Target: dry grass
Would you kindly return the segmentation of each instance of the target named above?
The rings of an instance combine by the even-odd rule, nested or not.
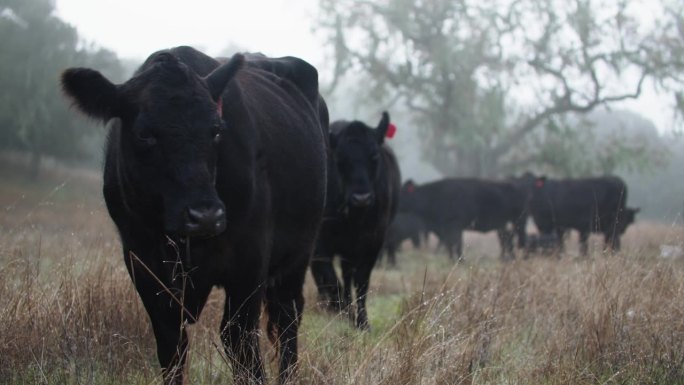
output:
[[[399,256],[400,269],[376,269],[368,303],[373,331],[361,334],[349,326],[345,317],[329,315],[315,308],[315,288],[309,278],[305,288],[307,303],[301,334],[298,384],[605,384],[684,383],[684,262],[659,258],[659,244],[682,244],[684,228],[640,222],[627,232],[621,254],[610,256],[596,252],[588,259],[576,257],[573,245],[562,259],[538,257],[506,264],[500,263],[494,235],[466,234],[466,262],[453,267],[442,253],[435,255],[429,250],[407,250]],[[0,383],[15,384],[121,384],[159,384],[154,341],[145,313],[121,262],[119,242],[101,201],[97,179],[57,174],[37,185],[10,178],[0,188],[0,325]],[[189,383],[204,384],[225,383],[231,374],[217,341],[222,293],[215,291],[199,323],[191,327]],[[270,378],[274,378],[275,351],[264,341],[264,355],[269,362]]]

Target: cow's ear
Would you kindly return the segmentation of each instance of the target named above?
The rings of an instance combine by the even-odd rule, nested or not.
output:
[[[634,214],[636,214],[640,212],[640,208],[636,207],[638,208],[635,208],[631,209],[633,210]]]
[[[69,68],[62,73],[61,78],[61,82],[62,88],[66,95],[73,99],[75,105],[84,113],[92,117],[105,121],[113,117],[117,108],[118,100],[117,95],[118,87],[103,76],[100,72],[86,68]]]
[[[221,95],[228,84],[243,65],[245,59],[243,54],[235,54],[228,62],[220,66],[208,75],[205,79],[212,97],[214,101],[218,101]]]
[[[383,143],[389,127],[390,119],[389,115],[385,110],[382,114],[382,117],[376,129],[376,138],[379,144]]]
[[[404,190],[409,193],[413,193],[415,191],[415,187],[416,187],[415,183],[412,179],[408,179],[404,184]]]

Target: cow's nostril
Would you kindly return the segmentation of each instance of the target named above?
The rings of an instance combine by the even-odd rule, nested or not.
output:
[[[223,209],[222,208],[218,208],[215,212],[215,218],[220,219],[225,217],[225,213]]]
[[[203,218],[205,218],[206,214],[206,212],[202,210],[197,210],[189,207],[188,212],[188,217],[190,221],[194,223],[198,223],[202,222]]]

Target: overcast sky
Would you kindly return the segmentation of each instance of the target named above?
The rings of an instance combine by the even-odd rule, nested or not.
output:
[[[191,45],[213,56],[232,44],[250,51],[260,51],[270,56],[294,55],[319,65],[324,57],[319,47],[324,43],[321,39],[316,39],[311,29],[317,7],[317,0],[171,0],[56,0],[56,6],[59,17],[77,27],[81,36],[102,46],[114,50],[122,57],[142,60],[156,50],[181,45]]]
[[[210,55],[216,55],[226,48],[231,46],[250,51],[259,51],[270,56],[296,55],[321,68],[325,60],[324,40],[313,32],[317,11],[318,0],[87,0],[57,0],[56,5],[58,16],[76,27],[80,35],[88,41],[113,50],[122,58],[143,60],[151,53],[160,49],[181,45],[191,45]],[[641,99],[627,102],[619,106],[631,109],[652,120],[661,132],[669,131],[671,127],[670,111],[664,106],[671,101],[660,98],[649,87]]]

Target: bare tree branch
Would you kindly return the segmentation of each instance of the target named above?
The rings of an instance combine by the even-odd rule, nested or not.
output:
[[[336,0],[328,10],[325,29],[332,35],[337,61],[331,90],[338,84],[339,74],[354,68],[367,72],[373,90],[393,90],[392,99],[402,101],[418,123],[426,127],[423,146],[426,154],[439,168],[462,172],[493,174],[498,169],[508,168],[506,155],[521,146],[532,133],[545,129],[547,122],[570,113],[585,114],[600,106],[641,97],[645,80],[651,80],[662,89],[673,93],[680,92],[684,83],[684,20],[676,9],[668,13],[662,21],[649,29],[640,29],[629,0],[622,1],[615,7],[594,1],[576,0],[571,3],[553,4],[543,0],[513,0],[504,6],[498,2],[391,0],[382,3],[366,0]],[[515,97],[521,93],[532,94],[535,99],[518,102]],[[446,160],[462,162],[458,165],[436,164]]]

